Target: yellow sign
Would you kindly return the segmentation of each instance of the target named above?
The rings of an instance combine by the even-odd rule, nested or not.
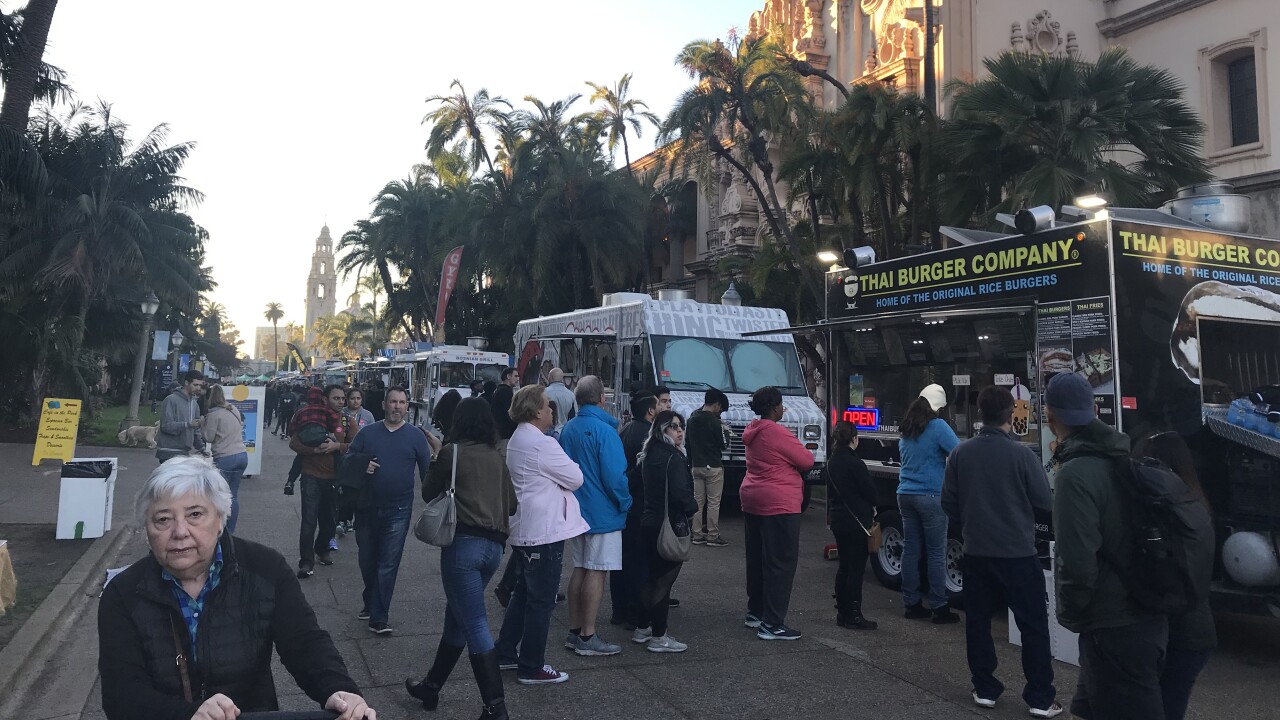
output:
[[[77,399],[46,398],[44,402],[33,456],[32,465],[37,465],[44,459],[58,459],[64,462],[70,461],[74,453],[82,402]]]

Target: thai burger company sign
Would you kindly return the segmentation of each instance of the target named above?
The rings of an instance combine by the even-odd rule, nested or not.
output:
[[[967,304],[987,304],[1032,296],[1044,301],[1108,294],[1107,253],[1104,222],[1054,229],[1027,236],[1018,236],[876,263],[863,268],[827,274],[827,317],[831,320],[900,311],[916,311]]]

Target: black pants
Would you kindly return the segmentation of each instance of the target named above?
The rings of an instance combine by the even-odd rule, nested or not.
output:
[[[276,423],[275,432],[280,433],[286,432],[289,418],[286,413],[280,412],[276,419]]]
[[[831,517],[831,529],[837,545],[839,563],[835,579],[835,592],[837,611],[841,617],[851,617],[861,613],[863,579],[868,557],[868,536],[855,518],[845,513],[833,513]]]
[[[646,556],[645,568],[647,575],[639,601],[638,627],[651,627],[654,638],[667,635],[671,590],[683,566],[683,562],[672,562],[661,557],[656,550],[660,527],[644,527],[636,529]]]
[[[335,523],[349,523],[353,526],[360,490],[352,487],[339,487],[335,515]]]
[[[1160,680],[1165,716],[1165,720],[1183,720],[1195,682],[1199,674],[1207,664],[1211,656],[1212,650],[1189,650],[1172,647],[1167,648],[1165,665]]]
[[[622,570],[610,571],[610,592],[613,614],[639,626],[640,613],[644,604],[642,597],[648,580],[648,557],[642,531],[638,524],[638,518],[628,515],[626,526],[622,532]]]
[[[995,558],[966,555],[964,559],[964,578],[967,658],[973,687],[982,698],[996,700],[1005,688],[995,676],[997,658],[991,631],[992,615],[1003,600],[1012,612],[1022,639],[1022,668],[1026,682],[1021,696],[1030,708],[1047,709],[1055,699],[1044,571],[1037,557],[1011,558]]]
[[[1080,679],[1070,709],[1073,714],[1086,720],[1134,720],[1150,718],[1157,720],[1165,718],[1160,682],[1167,642],[1167,621],[1163,616],[1120,627],[1081,632],[1079,639],[1080,661]]]
[[[745,548],[748,612],[760,618],[771,627],[785,624],[797,564],[800,526],[800,513],[762,516],[745,513]]]
[[[329,552],[329,542],[334,538],[337,491],[334,480],[319,479],[303,474],[301,478],[302,490],[302,503],[299,542],[299,567],[313,567],[316,554],[324,556]]]

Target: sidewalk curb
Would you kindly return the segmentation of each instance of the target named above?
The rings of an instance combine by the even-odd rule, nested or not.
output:
[[[0,703],[0,717],[13,717],[9,712],[14,704],[20,701],[32,682],[39,677],[49,656],[57,650],[60,633],[74,624],[96,596],[110,562],[134,534],[134,525],[127,524],[107,533],[93,543],[54,588],[0,653],[0,687],[5,688],[4,699]],[[92,643],[96,655],[96,639],[83,639],[85,643]]]

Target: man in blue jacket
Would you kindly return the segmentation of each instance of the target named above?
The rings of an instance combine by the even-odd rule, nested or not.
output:
[[[596,619],[609,572],[622,569],[622,531],[625,526],[627,512],[632,503],[625,474],[627,463],[615,418],[599,407],[603,396],[603,384],[597,376],[586,376],[580,379],[575,390],[575,399],[579,407],[577,416],[566,424],[561,432],[560,443],[567,455],[579,465],[583,475],[583,485],[574,492],[583,516],[590,526],[588,532],[566,543],[574,568],[568,588],[570,627],[564,646],[583,656],[616,655],[622,650],[619,646],[605,641],[596,634]]]

